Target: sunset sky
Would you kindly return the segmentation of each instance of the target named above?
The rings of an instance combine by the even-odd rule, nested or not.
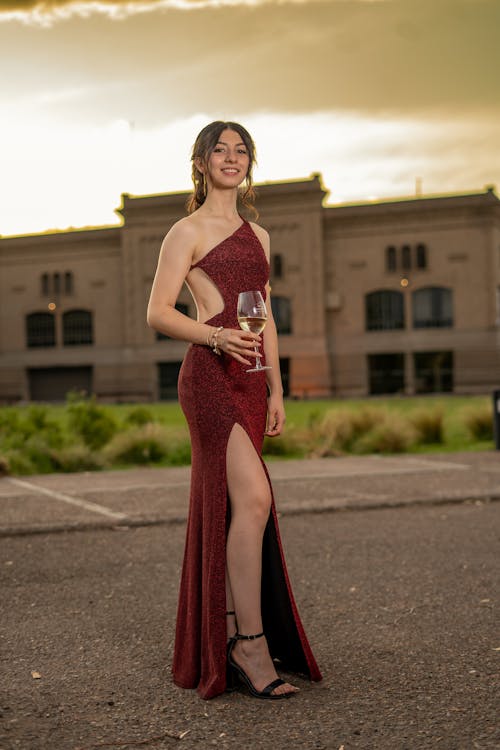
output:
[[[118,222],[115,212],[122,191],[138,195],[190,188],[190,148],[199,129],[215,118],[240,120],[255,137],[258,153],[257,182],[307,177],[313,172],[321,172],[332,203],[414,195],[416,178],[421,178],[423,193],[475,192],[500,181],[500,0],[131,0],[127,2],[34,2],[0,2],[0,235]]]

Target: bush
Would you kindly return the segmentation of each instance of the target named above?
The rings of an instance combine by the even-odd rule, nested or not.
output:
[[[182,465],[189,464],[191,458],[189,439],[177,433],[173,433],[163,426],[149,423],[143,426],[134,428],[115,436],[105,450],[105,456],[111,463],[117,463],[147,465],[161,462],[171,465]]]
[[[10,474],[23,474],[50,473],[56,470],[51,454],[51,448],[44,440],[42,436],[32,436],[21,445],[14,445],[3,449],[9,475]]]
[[[354,446],[354,452],[362,454],[383,453],[402,453],[407,451],[415,440],[415,434],[408,422],[396,415],[387,415],[381,422],[370,431],[359,437]]]
[[[302,457],[307,453],[308,433],[290,427],[285,429],[284,433],[278,437],[265,437],[263,445],[263,456],[270,456]]]
[[[477,441],[492,441],[494,436],[494,431],[492,407],[486,405],[483,407],[471,408],[467,408],[463,410],[462,420],[471,438]]]
[[[416,439],[418,443],[423,444],[444,443],[444,414],[442,409],[426,410],[415,411],[410,417],[410,421],[414,428],[416,433]]]
[[[330,410],[324,416],[318,427],[313,430],[315,439],[316,447],[314,452],[316,456],[336,456],[351,452],[359,439],[382,421],[383,415],[380,411],[372,408],[364,408],[358,411],[353,411],[348,409]]]
[[[4,455],[0,455],[0,477],[8,475],[10,472],[10,467],[9,462],[6,456]]]
[[[30,459],[20,450],[16,449],[12,449],[5,452],[2,458],[7,474],[12,475],[29,475],[38,473],[36,467]]]
[[[12,407],[8,407],[0,409],[0,437],[2,437],[11,434],[19,429],[21,420],[19,411]]]
[[[156,421],[153,412],[145,406],[137,406],[130,410],[127,414],[125,418],[125,423],[131,425],[140,426],[144,425],[148,423],[152,423]]]
[[[115,434],[118,428],[117,422],[109,410],[102,406],[98,405],[93,397],[87,400],[81,399],[77,396],[71,395],[68,399],[68,407],[67,405],[69,427],[79,436],[88,447],[95,450],[101,448],[110,441]]]
[[[66,472],[91,471],[104,469],[106,464],[102,455],[91,450],[88,446],[80,444],[75,445],[56,450],[51,451],[51,457],[54,465],[57,471]]]

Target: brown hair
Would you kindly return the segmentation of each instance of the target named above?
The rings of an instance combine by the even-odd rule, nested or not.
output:
[[[250,209],[256,218],[258,214],[254,206],[255,194],[252,181],[252,169],[256,161],[256,154],[255,145],[252,138],[246,129],[239,124],[234,122],[214,121],[203,128],[197,137],[192,150],[192,178],[194,186],[194,190],[187,202],[187,209],[190,214],[204,203],[207,193],[207,188],[205,176],[196,166],[195,160],[200,159],[204,165],[207,165],[210,155],[217,144],[221,134],[225,130],[233,130],[240,135],[249,155],[249,165],[244,186],[240,188],[238,192],[239,198],[244,207]]]

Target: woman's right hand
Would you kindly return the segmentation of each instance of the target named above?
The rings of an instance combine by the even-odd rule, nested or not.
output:
[[[261,345],[262,340],[260,335],[238,329],[223,328],[217,335],[217,340],[218,348],[238,361],[243,364],[252,365],[256,358],[262,356],[254,350]],[[246,357],[251,357],[254,361],[249,361]]]

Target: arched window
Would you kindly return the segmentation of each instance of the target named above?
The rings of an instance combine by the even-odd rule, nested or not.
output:
[[[413,292],[413,326],[416,328],[434,328],[451,327],[453,323],[452,294],[452,290],[441,287],[426,287]]]
[[[291,304],[289,298],[281,296],[271,296],[271,304],[273,316],[278,334],[292,334]]]
[[[396,271],[397,267],[396,248],[394,246],[390,246],[386,248],[386,271]]]
[[[57,272],[53,274],[53,291],[54,295],[59,295],[61,292],[61,277],[60,273]]]
[[[53,314],[46,312],[29,313],[26,317],[26,343],[27,347],[51,347],[55,346],[55,322]]]
[[[92,313],[85,310],[71,310],[63,313],[63,342],[65,346],[85,345],[89,345],[93,343],[93,328]]]
[[[379,290],[365,295],[365,312],[366,330],[370,331],[379,330],[395,330],[404,329],[405,325],[404,318],[404,300],[402,292],[389,290]]]

